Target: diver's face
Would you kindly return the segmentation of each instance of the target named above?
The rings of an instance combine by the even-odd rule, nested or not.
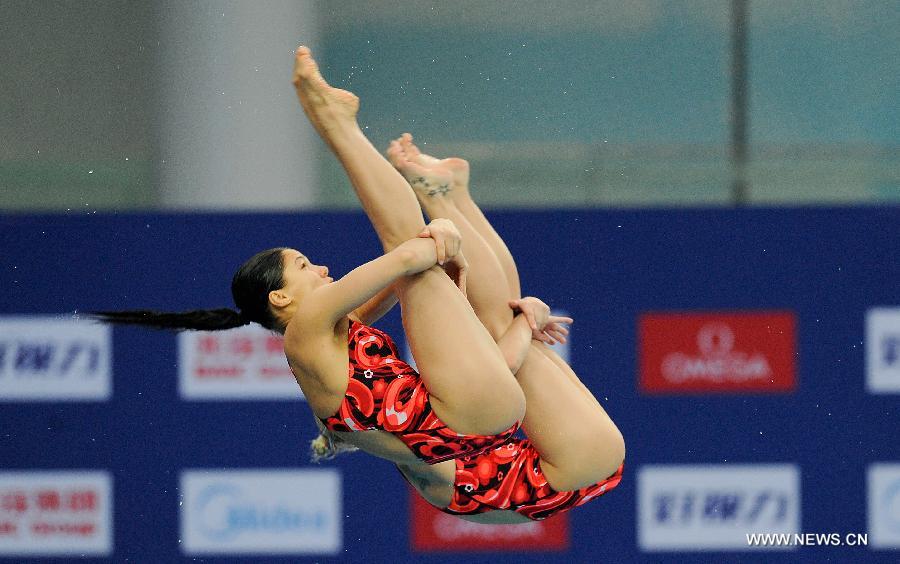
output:
[[[328,267],[313,264],[305,255],[294,249],[288,249],[282,252],[284,264],[283,277],[283,291],[297,301],[304,297],[313,290],[321,286],[333,282],[332,278],[328,277]]]

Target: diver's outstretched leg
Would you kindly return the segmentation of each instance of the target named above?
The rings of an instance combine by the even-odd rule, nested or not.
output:
[[[436,267],[424,272],[398,280],[395,285],[401,306],[403,321],[410,347],[423,381],[430,394],[435,413],[455,431],[468,434],[496,434],[506,430],[522,417],[524,410],[524,396],[495,342],[475,315],[465,297],[441,269]],[[421,210],[405,179],[388,163],[363,134],[356,121],[358,99],[351,93],[330,86],[322,77],[307,47],[297,49],[293,81],[300,101],[310,121],[343,165],[360,200],[386,251],[418,235],[426,227]]]
[[[624,458],[624,442],[621,434],[604,410],[566,364],[557,365],[552,355],[545,354],[543,344],[533,340],[515,376],[525,395],[526,412],[522,427],[541,457],[541,467],[551,486],[560,491],[574,490],[600,481],[615,473]],[[479,318],[496,338],[510,328],[513,316],[508,304],[511,297],[505,270],[487,242],[457,206],[455,198],[449,196],[456,187],[448,182],[453,173],[441,160],[423,161],[407,149],[413,141],[407,133],[388,148],[388,158],[408,180],[426,213],[432,218],[441,217],[451,219],[462,233],[463,245],[469,263],[468,296]]]

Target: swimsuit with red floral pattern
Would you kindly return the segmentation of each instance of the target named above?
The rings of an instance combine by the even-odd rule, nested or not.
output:
[[[464,435],[456,433],[436,416],[429,401],[429,393],[417,372],[399,358],[396,346],[388,335],[379,330],[351,320],[348,346],[349,354],[348,385],[344,400],[336,414],[322,421],[326,428],[337,431],[384,430],[400,438],[425,463],[432,464],[465,456],[473,456],[504,443],[518,430],[519,422],[500,435]]]
[[[453,515],[470,515],[496,510],[512,510],[532,520],[541,520],[583,504],[610,491],[618,485],[622,478],[623,466],[619,467],[613,475],[595,484],[573,491],[556,491],[549,484],[539,466],[540,457],[529,440],[514,438],[505,444],[476,456],[456,460],[456,473],[453,497],[450,506],[440,510]]]

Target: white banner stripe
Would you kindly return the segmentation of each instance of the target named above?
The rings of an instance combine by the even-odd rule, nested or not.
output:
[[[56,316],[0,316],[0,401],[100,401],[109,399],[112,392],[112,338],[109,326],[88,321]]]
[[[638,538],[641,549],[647,551],[748,550],[762,550],[762,547],[748,547],[746,533],[800,533],[800,472],[797,466],[790,464],[720,464],[716,465],[643,465],[638,471]],[[765,549],[791,549],[787,546],[770,546]]]
[[[105,556],[113,553],[113,488],[111,475],[104,471],[52,471],[36,470],[32,471],[0,472],[0,556]]]
[[[342,548],[342,491],[340,474],[334,469],[278,469],[274,470],[234,470],[218,471],[188,470],[183,472],[180,479],[181,547],[186,555],[224,554],[338,554]]]

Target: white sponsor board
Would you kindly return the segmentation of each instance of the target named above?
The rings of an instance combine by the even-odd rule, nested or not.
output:
[[[737,465],[723,464],[719,465],[654,465],[641,467],[638,473],[638,538],[641,549],[645,551],[749,550],[788,549],[795,547],[748,547],[746,535],[754,533],[795,533],[800,531],[800,485],[799,470],[795,465],[769,464]]]
[[[108,400],[111,394],[111,362],[112,352],[110,327],[104,325],[82,320],[49,316],[0,316],[0,401],[85,401]]]
[[[558,343],[550,347],[558,355],[562,358],[565,363],[570,363],[571,337],[571,333],[567,337],[566,343]],[[404,341],[405,360],[412,367],[417,370],[417,367],[408,341]],[[567,317],[569,316],[568,312],[552,310],[550,315]]]
[[[24,472],[0,472],[0,556],[20,555],[24,556],[77,555],[101,556],[111,554],[113,549],[112,510],[112,480],[108,473],[100,471],[28,471]]]
[[[900,307],[881,307],[868,309],[866,320],[866,334],[865,338],[866,358],[867,388],[870,393],[900,393]]]
[[[336,470],[324,469],[298,470],[240,470],[218,471],[190,470],[182,473],[180,485],[181,533],[182,549],[187,555],[217,554],[337,554],[342,548],[342,495],[340,474]]]
[[[181,396],[186,399],[197,400],[274,399],[303,400],[304,396],[292,374],[284,354],[282,337],[259,326],[251,325],[227,331],[213,332],[183,332],[178,334],[178,355],[179,385]]]
[[[900,463],[874,463],[869,466],[867,479],[868,485],[868,528],[870,547],[877,548],[900,549]]]

